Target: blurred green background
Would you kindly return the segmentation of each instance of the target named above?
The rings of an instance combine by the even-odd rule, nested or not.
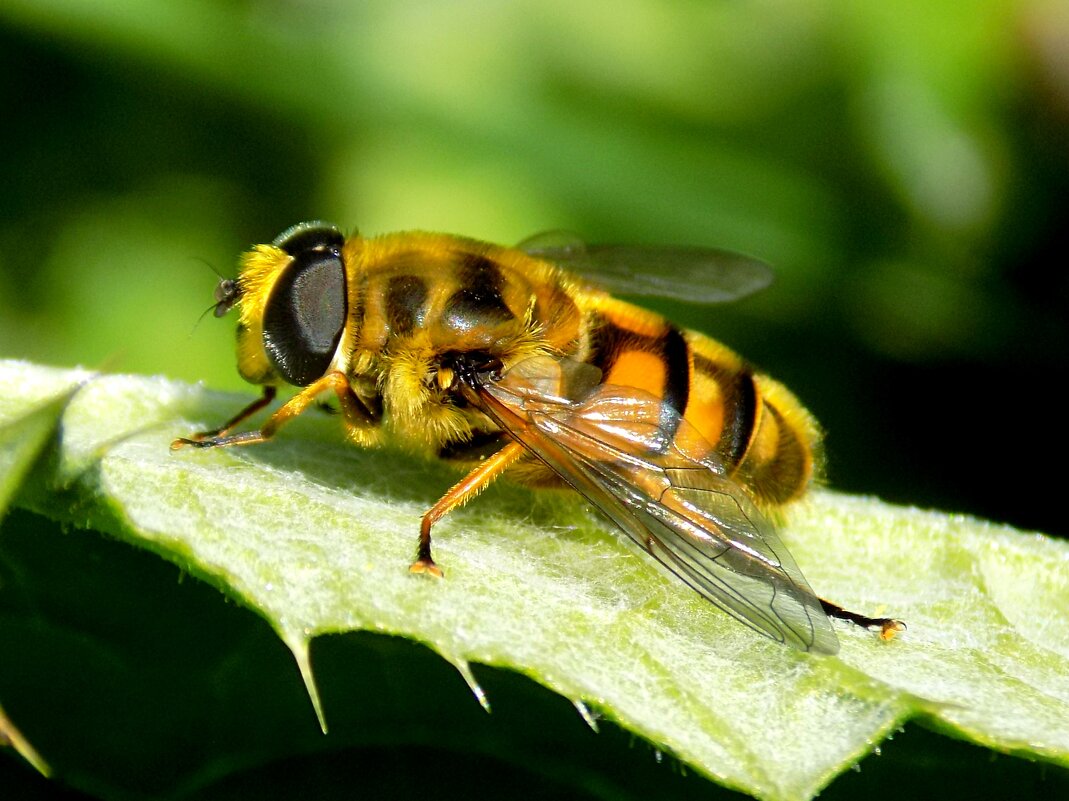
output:
[[[1069,6],[1063,0],[737,3],[678,0],[495,2],[343,2],[339,0],[25,0],[0,0],[0,356],[164,375],[239,390],[232,347],[233,320],[196,319],[210,303],[217,271],[232,275],[236,253],[302,219],[321,218],[368,233],[423,227],[510,243],[540,230],[565,227],[593,241],[721,246],[759,256],[776,267],[777,282],[760,296],[726,308],[660,307],[681,322],[710,332],[795,389],[828,429],[829,483],[838,488],[1069,534],[1060,503],[1068,441],[1059,413],[1069,354],[1069,280],[1056,239],[1069,220]]]

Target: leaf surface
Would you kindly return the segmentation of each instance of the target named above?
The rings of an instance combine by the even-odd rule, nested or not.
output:
[[[420,516],[456,478],[454,472],[398,452],[363,452],[344,443],[336,419],[308,413],[269,444],[223,451],[169,451],[171,439],[225,419],[246,400],[156,378],[101,376],[87,382],[64,409],[59,450],[23,487],[22,503],[55,519],[90,526],[152,550],[207,579],[267,619],[295,656],[321,714],[307,648],[316,635],[361,630],[396,634],[427,645],[458,668],[480,698],[470,662],[509,668],[628,728],[729,787],[769,799],[807,799],[911,718],[1000,751],[1069,765],[1069,631],[1062,624],[1069,610],[1069,548],[1065,543],[964,517],[893,507],[874,500],[818,491],[794,512],[781,533],[816,592],[854,610],[903,618],[910,629],[890,644],[867,632],[836,624],[843,650],[834,659],[799,653],[758,638],[660,571],[574,496],[498,485],[436,527],[436,557],[447,573],[442,582],[408,574]],[[71,386],[85,375],[0,362],[0,387],[13,388],[32,407],[26,387]],[[18,425],[13,402],[0,396],[0,426]]]

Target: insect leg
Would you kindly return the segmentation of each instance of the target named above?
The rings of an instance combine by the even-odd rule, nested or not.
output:
[[[272,402],[278,392],[274,386],[264,386],[262,396],[246,406],[233,417],[218,428],[196,433],[190,439],[194,441],[199,441],[224,436],[233,428]],[[173,450],[185,444],[191,444],[185,439],[180,439],[171,444]]]
[[[444,575],[431,556],[431,527],[453,509],[465,503],[484,489],[506,469],[525,453],[525,448],[518,443],[512,442],[484,460],[446,493],[422,518],[418,548],[417,559],[410,567],[412,573],[427,573],[439,577]]]
[[[191,438],[179,438],[172,443],[171,449],[176,450],[187,445],[199,448],[254,444],[270,439],[282,425],[303,412],[324,391],[333,390],[338,397],[347,420],[362,425],[371,425],[373,421],[353,394],[347,378],[342,372],[334,371],[327,374],[310,385],[288,401],[269,418],[259,430],[225,437],[226,432],[235,425],[266,404],[274,397],[274,388],[265,387],[264,397],[251,404],[215,434],[211,432]]]
[[[904,622],[890,618],[872,618],[845,609],[838,605],[820,598],[819,600],[825,613],[830,617],[847,621],[868,629],[879,627],[880,631],[879,635],[881,639],[888,641],[892,639],[900,632],[907,628]]]
[[[348,433],[353,441],[362,446],[373,445],[379,432],[378,423],[381,417],[381,413],[376,413],[353,389],[343,373],[337,372],[329,375],[335,376],[333,386]]]

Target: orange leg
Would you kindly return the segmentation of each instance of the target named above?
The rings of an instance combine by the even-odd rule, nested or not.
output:
[[[431,526],[455,508],[465,503],[488,486],[506,469],[525,453],[524,447],[513,441],[483,461],[451,489],[422,517],[417,558],[410,568],[412,573],[426,573],[439,577],[444,575],[431,556]]]
[[[288,401],[266,421],[259,430],[235,435],[224,436],[232,427],[263,407],[274,397],[274,388],[265,388],[263,397],[252,403],[219,430],[196,435],[192,438],[179,438],[172,443],[171,449],[176,450],[187,445],[199,448],[254,444],[270,439],[282,425],[302,413],[325,391],[333,390],[338,398],[344,415],[350,424],[356,426],[371,426],[375,423],[353,392],[345,374],[336,371],[327,374],[310,385]]]

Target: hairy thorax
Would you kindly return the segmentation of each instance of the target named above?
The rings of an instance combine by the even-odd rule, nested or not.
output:
[[[442,388],[438,370],[455,354],[480,353],[499,360],[506,367],[537,354],[570,355],[581,349],[581,313],[558,272],[539,262],[514,263],[523,255],[491,248],[484,244],[454,239],[444,248],[432,234],[401,239],[386,238],[359,241],[359,249],[346,254],[351,271],[348,293],[349,321],[342,337],[335,367],[346,373],[355,392],[373,409],[381,409],[381,432],[359,431],[350,433],[360,444],[373,444],[383,434],[410,446],[435,451],[454,443],[463,443],[494,428],[487,418]]]

